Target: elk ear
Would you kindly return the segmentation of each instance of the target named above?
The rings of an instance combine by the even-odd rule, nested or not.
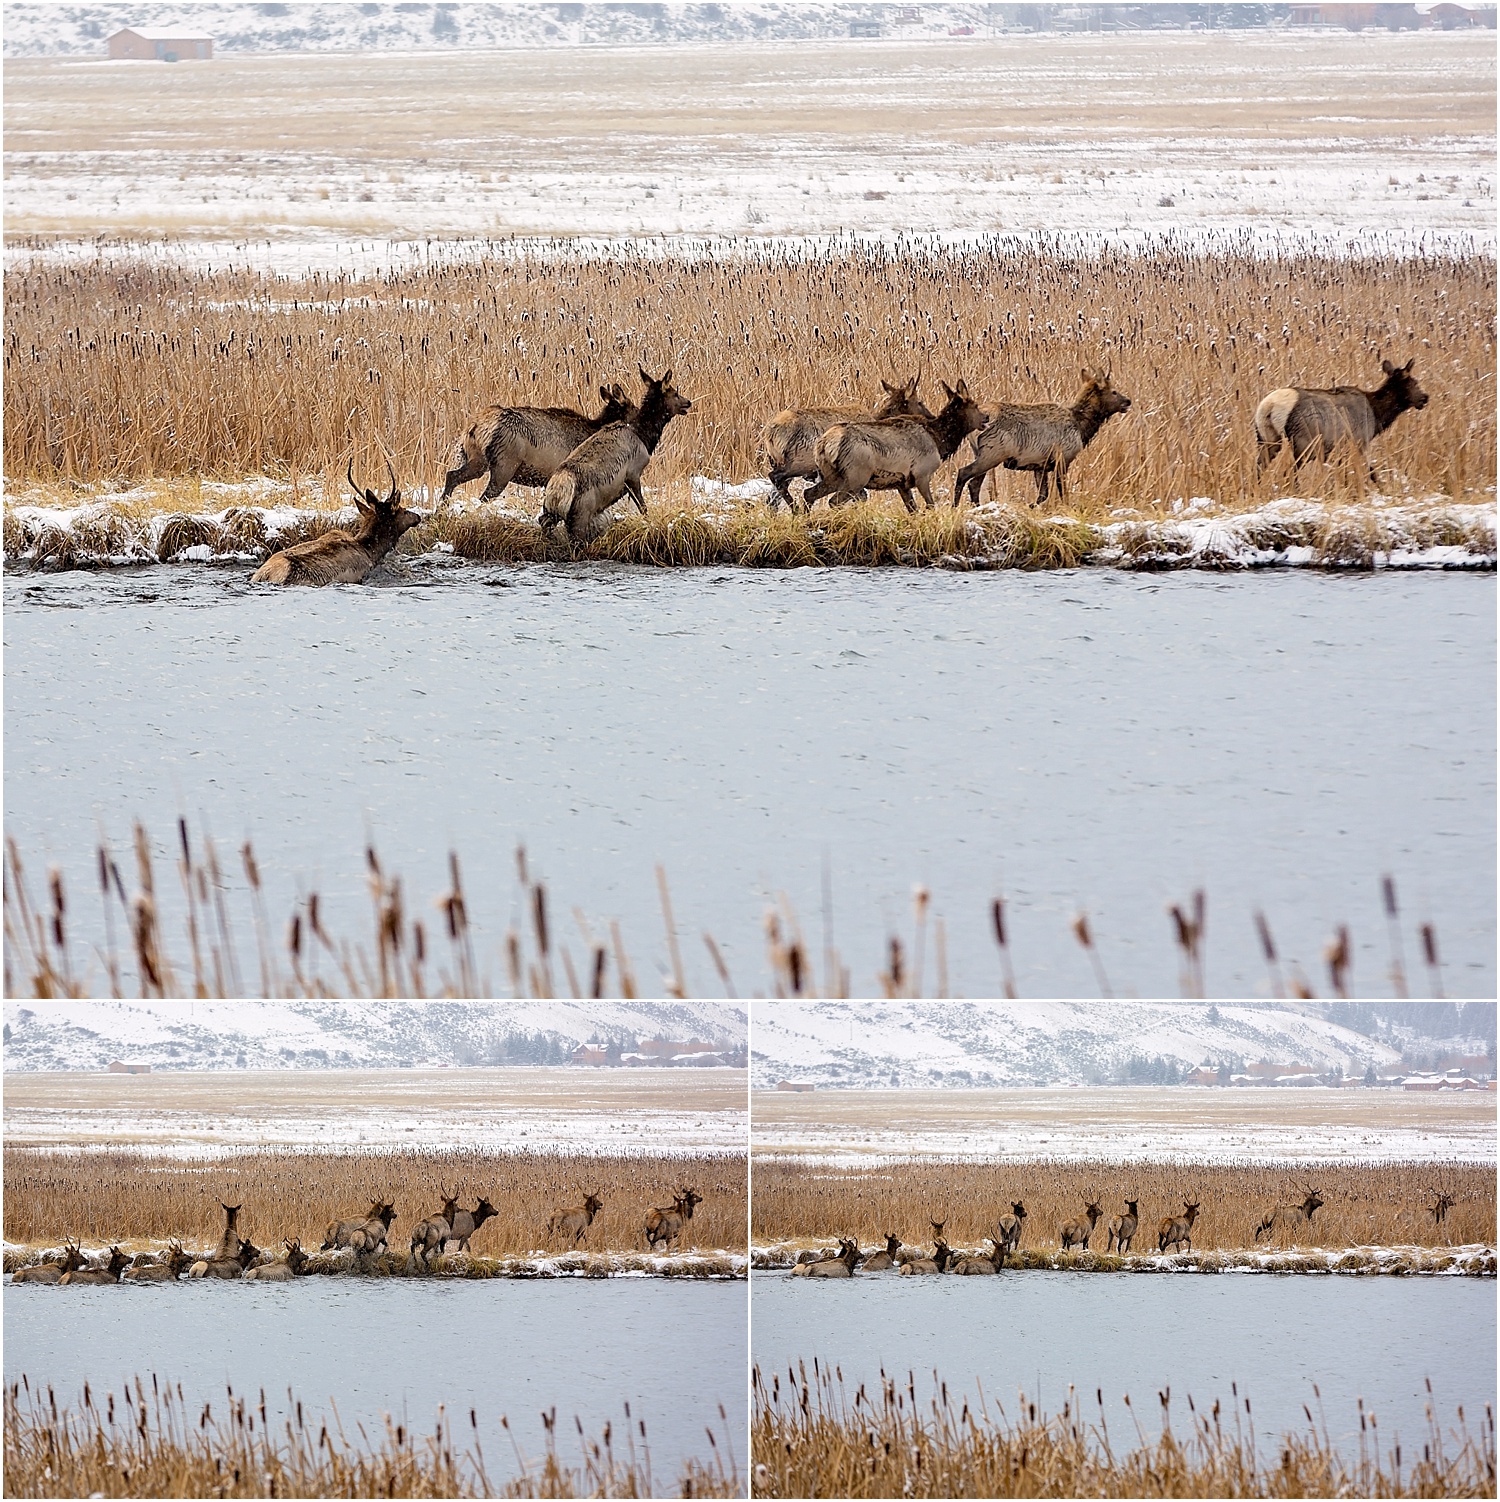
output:
[[[646,372],[643,367],[638,366],[638,373],[643,383],[649,388],[656,384],[650,376]]]
[[[659,383],[661,387],[666,388],[672,384],[673,371],[669,367],[664,373]]]
[[[1383,372],[1388,375],[1394,373],[1396,367],[1387,359],[1383,359],[1381,363]]]
[[[1405,373],[1410,374],[1414,365],[1414,357],[1411,357],[1403,368]]]
[[[954,390],[954,394],[964,400],[968,400],[969,396],[969,392],[964,379],[960,377]]]
[[[611,388],[601,385],[599,388],[600,397],[607,403],[613,399],[613,392]]]

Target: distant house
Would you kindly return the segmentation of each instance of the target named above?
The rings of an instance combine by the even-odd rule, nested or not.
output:
[[[127,1064],[117,1060],[109,1063],[107,1072],[119,1074],[148,1074],[152,1071],[150,1064]]]
[[[776,1087],[778,1091],[805,1093],[815,1091],[815,1084],[808,1082],[795,1082],[783,1079]]]
[[[581,1044],[570,1054],[570,1060],[573,1064],[580,1065],[603,1066],[609,1062],[609,1052],[603,1044]]]
[[[850,20],[848,29],[850,38],[863,38],[880,37],[883,33],[882,25],[878,20],[870,19]]]
[[[173,62],[185,59],[210,60],[213,54],[213,39],[205,35],[192,33],[181,28],[125,28],[108,38],[108,54],[111,60],[159,60]]]
[[[699,1040],[678,1041],[660,1038],[640,1041],[638,1052],[647,1058],[668,1060],[686,1055],[715,1053],[718,1047],[713,1043]]]

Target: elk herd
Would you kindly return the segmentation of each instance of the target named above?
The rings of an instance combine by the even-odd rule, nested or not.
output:
[[[317,1264],[296,1237],[283,1240],[284,1258],[275,1261],[238,1231],[238,1217],[243,1206],[219,1202],[226,1218],[223,1232],[213,1249],[201,1255],[185,1251],[181,1241],[173,1238],[165,1253],[129,1255],[117,1245],[111,1246],[102,1262],[89,1258],[74,1239],[65,1244],[60,1258],[17,1270],[12,1280],[16,1284],[59,1285],[105,1285],[121,1283],[170,1283],[184,1277],[285,1283],[317,1271],[391,1272],[389,1234],[397,1213],[392,1200],[373,1199],[365,1215],[328,1223]],[[467,1253],[474,1233],[500,1212],[482,1195],[472,1210],[461,1208],[458,1195],[441,1188],[442,1209],[422,1219],[413,1230],[402,1271],[411,1276],[437,1271],[433,1259],[449,1252]],[[676,1191],[670,1206],[648,1208],[641,1230],[646,1252],[680,1251],[685,1227],[704,1198],[690,1185]],[[587,1235],[604,1202],[599,1193],[589,1192],[579,1206],[559,1209],[548,1218],[544,1231],[550,1248],[571,1251],[587,1245]]]
[[[945,1220],[931,1219],[933,1252],[904,1247],[898,1234],[886,1231],[884,1248],[866,1254],[854,1240],[840,1236],[837,1251],[803,1253],[791,1274],[798,1277],[851,1277],[857,1272],[895,1271],[903,1275],[951,1274],[968,1275],[997,1273],[1004,1267],[1006,1258],[1018,1253],[1028,1217],[1024,1202],[1013,1201],[1008,1212],[997,1217],[985,1251],[965,1254],[949,1246],[944,1237]],[[1308,1185],[1302,1201],[1271,1205],[1252,1228],[1251,1245],[1285,1239],[1312,1225],[1315,1212],[1326,1203],[1319,1190]],[[1193,1249],[1192,1235],[1202,1205],[1200,1199],[1184,1199],[1182,1211],[1160,1217],[1155,1238],[1157,1254]],[[1062,1223],[1056,1232],[1060,1252],[1086,1252],[1105,1214],[1098,1194],[1088,1194],[1081,1214]],[[1139,1227],[1139,1198],[1127,1198],[1122,1211],[1105,1221],[1106,1253],[1122,1257],[1130,1253]],[[1424,1208],[1438,1225],[1457,1200],[1447,1192],[1434,1191],[1434,1203]]]
[[[1132,399],[1113,386],[1110,372],[1086,369],[1072,404],[979,401],[962,379],[942,384],[945,400],[936,414],[918,396],[918,376],[898,384],[882,381],[883,394],[870,408],[802,407],[779,410],[761,433],[760,449],[771,485],[770,504],[807,512],[821,498],[832,508],[877,491],[895,491],[913,513],[918,493],[928,508],[936,504],[932,483],[937,470],[970,440],[972,457],[958,469],[950,500],[978,502],[984,478],[998,467],[1036,477],[1036,505],[1046,502],[1050,486],[1062,502],[1067,472],[1109,419],[1130,410]],[[641,479],[671,420],[689,414],[694,403],[674,386],[671,368],[655,379],[640,367],[644,391],[636,402],[619,383],[599,387],[602,407],[591,415],[570,408],[490,405],[455,442],[441,497],[445,503],[459,486],[486,476],[481,502],[496,499],[512,484],[544,490],[539,526],[550,537],[564,531],[570,545],[593,537],[604,513],[627,494],[643,516],[648,512]],[[1263,397],[1254,414],[1258,473],[1287,448],[1295,465],[1347,453],[1364,466],[1370,442],[1407,410],[1424,408],[1429,399],[1412,374],[1414,359],[1401,366],[1382,360],[1384,381],[1374,389],[1282,387]],[[253,574],[251,583],[315,585],[362,582],[423,516],[403,506],[393,470],[386,499],[354,482],[352,460],[348,474],[359,516],[353,530],[338,529],[275,553]],[[805,485],[799,498],[789,488],[795,479]]]

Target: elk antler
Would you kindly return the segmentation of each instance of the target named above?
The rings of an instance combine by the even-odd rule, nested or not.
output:
[[[394,504],[400,500],[400,495],[396,479],[389,455],[385,455],[391,486],[390,492],[386,499],[386,505]]]

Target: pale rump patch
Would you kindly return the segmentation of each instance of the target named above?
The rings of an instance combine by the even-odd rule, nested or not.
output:
[[[1280,388],[1265,396],[1257,407],[1254,420],[1258,438],[1265,443],[1282,442],[1286,436],[1286,425],[1291,412],[1300,397],[1300,392],[1294,388]]]

